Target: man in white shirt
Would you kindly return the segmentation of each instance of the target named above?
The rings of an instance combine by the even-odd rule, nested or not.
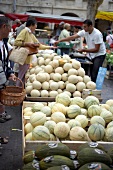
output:
[[[108,34],[106,38],[106,42],[110,45],[113,44],[113,34],[112,36],[111,31],[108,31],[107,34]]]
[[[94,28],[91,20],[88,19],[84,21],[83,26],[83,30],[80,31],[72,36],[70,36],[64,39],[58,40],[60,41],[55,42],[55,44],[60,43],[58,42],[69,41],[75,39],[79,37],[84,37],[86,40],[86,44],[87,42],[88,49],[80,49],[77,51],[82,52],[87,52],[88,54],[88,56],[93,63],[91,66],[90,72],[92,81],[96,82],[97,75],[98,73],[99,67],[101,67],[105,58],[106,54],[106,49],[105,45],[103,41],[103,37],[102,34],[98,29]]]

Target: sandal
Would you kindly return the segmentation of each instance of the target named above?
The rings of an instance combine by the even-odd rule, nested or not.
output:
[[[5,138],[1,137],[0,138],[0,143],[3,144],[7,144],[8,142],[8,137],[3,137]]]

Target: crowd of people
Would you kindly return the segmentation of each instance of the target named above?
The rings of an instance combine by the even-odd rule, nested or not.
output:
[[[54,39],[52,46],[48,45],[41,44],[35,36],[34,34],[35,30],[37,27],[37,22],[35,18],[33,17],[28,17],[27,21],[23,24],[19,21],[21,20],[16,20],[14,25],[12,26],[10,20],[4,16],[0,16],[0,92],[7,84],[7,80],[10,79],[17,82],[16,83],[17,86],[21,86],[20,82],[17,79],[14,73],[17,68],[18,75],[17,75],[19,79],[21,79],[24,84],[25,82],[25,75],[29,67],[32,60],[32,55],[29,55],[26,60],[24,64],[25,65],[21,65],[16,63],[12,63],[8,58],[13,48],[13,44],[14,46],[23,47],[27,47],[41,49],[52,49],[50,48],[56,49],[57,44],[61,42],[68,42],[68,43],[73,40],[78,40],[82,42],[84,37],[88,48],[84,48],[80,43],[80,47],[76,47],[79,53],[80,52],[81,53],[86,52],[88,57],[92,62],[93,63],[91,66],[90,70],[90,74],[92,81],[96,82],[97,75],[98,73],[99,67],[101,67],[106,56],[106,48],[105,43],[104,43],[102,34],[99,30],[94,27],[91,20],[85,20],[83,24],[83,30],[80,26],[75,26],[72,34],[70,34],[71,25],[67,23],[61,22],[56,30],[55,34],[53,39]],[[5,110],[5,106],[0,102],[0,123],[4,123],[7,121],[11,119],[11,115],[8,115]],[[110,46],[113,42],[113,37],[112,32],[107,31],[109,32],[106,38],[106,42]],[[65,54],[69,54],[69,49],[65,48],[61,48],[61,55]],[[7,143],[8,141],[7,137],[0,137],[0,143]]]

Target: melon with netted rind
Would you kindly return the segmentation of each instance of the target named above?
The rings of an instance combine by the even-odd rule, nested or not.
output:
[[[37,112],[33,113],[30,117],[30,122],[34,128],[35,127],[40,125],[44,125],[44,124],[46,120],[46,115],[42,112]]]
[[[62,112],[65,116],[67,111],[66,108],[63,104],[59,103],[55,103],[52,108],[52,113],[57,112]]]
[[[68,135],[70,131],[70,128],[68,124],[64,122],[60,122],[58,123],[57,123],[54,129],[54,133],[56,137],[57,135],[57,137],[63,139],[61,138],[66,138]]]
[[[80,122],[81,123],[81,127],[84,128],[88,125],[88,118],[84,115],[79,115],[74,119]]]
[[[25,134],[31,133],[29,132],[33,132],[32,131],[34,127],[30,124],[32,123],[28,123],[24,126]]]
[[[105,136],[108,142],[113,142],[113,127],[109,127],[111,128],[107,128],[105,132]]]
[[[74,118],[80,114],[81,114],[81,110],[79,106],[77,105],[70,105],[67,109],[67,116],[70,118]]]
[[[84,100],[85,107],[88,109],[91,105],[99,105],[99,101],[98,98],[97,98],[94,96],[87,96]]]
[[[40,102],[35,102],[37,103],[33,104],[32,109],[33,112],[36,112],[41,110],[44,106],[44,104]]]
[[[71,129],[76,126],[80,126],[81,128],[81,123],[78,121],[74,119],[72,119],[68,121],[68,125],[70,126],[70,130]]]
[[[54,121],[50,120],[48,122],[47,120],[44,124],[44,126],[48,128],[51,134],[52,133],[53,135],[54,131],[54,128],[56,124]]]
[[[93,124],[98,123],[105,127],[106,124],[104,119],[100,116],[93,116],[90,121],[90,124]]]
[[[113,121],[111,121],[111,122],[107,124],[107,128],[113,127]]]
[[[100,106],[98,105],[91,105],[88,109],[88,113],[89,117],[92,117],[98,115],[99,116],[100,115],[102,110]]]
[[[76,97],[72,98],[70,105],[77,105],[82,108],[84,108],[84,100],[80,97]]]
[[[50,133],[48,129],[44,126],[38,126],[34,128],[32,132],[32,136],[33,140],[41,140],[41,141],[45,140],[49,140],[50,138]]]
[[[65,122],[66,120],[66,118],[64,114],[60,112],[55,112],[51,115],[51,119],[55,122],[57,123],[60,122]]]
[[[73,127],[70,131],[70,132],[69,136],[72,141],[90,141],[90,140],[87,133],[82,127],[76,126],[77,127]]]
[[[56,100],[57,103],[60,103],[64,105],[65,106],[69,106],[69,105],[71,101],[70,97],[66,94],[64,93],[59,94],[57,95],[55,100]]]
[[[100,141],[104,138],[105,132],[105,128],[100,124],[95,123],[95,124],[90,125],[90,127],[88,129],[88,134],[89,138],[93,141]]]
[[[111,122],[113,119],[113,114],[109,111],[105,109],[103,109],[100,115],[105,121],[107,123]]]
[[[46,113],[46,116],[51,116],[52,112],[50,107],[48,106],[44,106],[43,108],[42,106],[41,113],[42,111],[45,115]]]
[[[110,99],[106,101],[106,105],[107,103],[110,107],[111,106],[113,105],[113,99]]]

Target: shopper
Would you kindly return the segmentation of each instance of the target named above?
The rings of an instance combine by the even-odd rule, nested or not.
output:
[[[62,22],[60,22],[56,31],[55,39],[58,40],[60,34],[64,27],[64,23],[65,24],[62,20]]]
[[[0,72],[0,92],[3,89],[6,84],[4,81],[5,79],[5,75],[7,79],[11,79],[15,81],[16,79],[15,74],[14,76],[13,72],[9,66],[8,55],[11,51],[12,50],[12,46],[7,43],[7,41],[5,41],[8,37],[9,33],[11,29],[10,21],[4,16],[0,16],[0,67],[1,71],[3,68],[3,72]],[[6,121],[11,119],[11,116],[6,114],[5,110],[5,106],[1,104],[1,101],[0,103],[0,123],[2,123],[6,122]]]
[[[113,35],[111,31],[109,31],[107,32],[106,43],[110,44],[109,45],[109,47],[112,43],[113,45]]]
[[[42,50],[46,49],[55,48],[55,47],[44,45],[39,42],[35,36],[34,33],[37,26],[37,20],[36,22],[35,18],[31,17],[27,20],[26,25],[26,27],[22,30],[18,36],[16,37],[14,45],[16,46],[20,46],[34,48],[42,49]],[[32,55],[29,55],[26,60],[24,65],[19,65],[19,67],[18,78],[22,80],[23,83],[25,83],[25,75],[29,67],[32,60]],[[17,81],[17,86],[21,86],[21,85],[20,81]]]
[[[78,49],[79,52],[86,52],[88,53],[88,57],[89,57],[93,64],[91,65],[90,72],[91,77],[92,81],[96,82],[97,75],[98,73],[99,67],[101,67],[105,58],[106,54],[106,50],[105,45],[103,41],[103,37],[101,32],[98,29],[94,28],[91,20],[88,19],[84,21],[83,26],[83,30],[80,31],[72,36],[66,37],[68,38],[62,39],[60,40],[55,42],[55,44],[58,44],[59,42],[68,41],[75,39],[79,37],[84,37],[86,40],[86,44],[87,42],[88,49]]]
[[[70,28],[70,24],[66,23],[64,24],[64,28],[61,32],[58,39],[61,40],[62,39],[70,36],[70,31],[69,33]],[[63,54],[69,54],[69,50],[71,49],[64,47],[61,46],[60,50],[61,48],[61,54],[63,57]],[[65,47],[67,43],[68,46],[69,44],[69,42],[65,42]]]

